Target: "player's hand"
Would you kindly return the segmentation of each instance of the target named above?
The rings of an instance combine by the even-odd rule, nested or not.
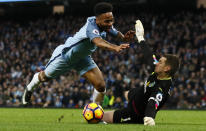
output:
[[[140,42],[144,40],[144,29],[142,24],[140,20],[137,20],[135,25],[136,35],[136,36],[138,40],[138,42]]]
[[[134,37],[135,33],[135,31],[129,30],[124,36],[123,41],[127,42],[131,41]]]
[[[116,46],[115,51],[116,52],[118,53],[122,51],[122,50],[130,47],[129,44],[122,44],[118,46]]]
[[[155,125],[155,122],[153,118],[151,117],[144,117],[144,125],[153,126]]]

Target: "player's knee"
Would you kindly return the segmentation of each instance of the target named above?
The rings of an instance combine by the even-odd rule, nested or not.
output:
[[[106,91],[105,90],[106,86],[105,82],[99,82],[97,83],[96,83],[95,87],[97,91],[102,92]]]
[[[38,78],[39,76],[39,81],[41,82],[45,82],[50,80],[51,79],[46,76],[44,71],[42,71],[40,72]]]

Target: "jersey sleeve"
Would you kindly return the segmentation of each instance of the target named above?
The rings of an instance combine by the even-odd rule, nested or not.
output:
[[[145,111],[145,116],[155,118],[156,114],[159,109],[159,107],[161,107],[165,102],[167,98],[164,94],[161,88],[157,88],[159,89],[155,89],[151,94],[148,100],[148,101]]]
[[[112,27],[109,31],[110,34],[114,36],[117,36],[118,35],[118,31],[112,26]]]
[[[86,30],[86,34],[87,36],[90,40],[91,42],[94,38],[98,37],[103,38],[100,36],[100,32],[98,28],[95,24],[91,23],[89,23]]]
[[[145,65],[146,64],[150,66],[150,70],[149,71],[150,73],[154,71],[153,57],[153,53],[149,46],[148,45],[145,41],[141,41],[139,44],[140,47],[143,54],[143,57],[145,61]]]

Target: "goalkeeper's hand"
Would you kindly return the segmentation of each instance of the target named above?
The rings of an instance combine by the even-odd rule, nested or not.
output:
[[[139,44],[141,41],[144,41],[144,29],[142,24],[140,20],[136,20],[135,28],[136,32],[136,36],[138,40]]]
[[[153,126],[155,125],[155,122],[153,118],[151,117],[144,117],[144,125]]]

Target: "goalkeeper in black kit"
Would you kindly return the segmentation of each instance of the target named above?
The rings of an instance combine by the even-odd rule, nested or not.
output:
[[[163,55],[159,60],[158,62],[156,59],[154,64],[153,60],[153,56],[152,52],[149,47],[145,42],[144,37],[144,29],[142,24],[140,20],[137,20],[135,26],[138,43],[142,50],[144,55],[145,61],[148,64],[153,68],[151,74],[148,78],[144,85],[144,86],[131,89],[130,90],[125,92],[125,96],[128,101],[128,106],[125,108],[112,111],[105,112],[103,119],[103,121],[107,122],[108,123],[137,123],[151,126],[155,125],[155,117],[157,113],[160,109],[165,103],[170,95],[170,89],[172,85],[172,79],[176,71],[178,70],[179,66],[179,61],[178,57],[174,55],[168,54]]]

